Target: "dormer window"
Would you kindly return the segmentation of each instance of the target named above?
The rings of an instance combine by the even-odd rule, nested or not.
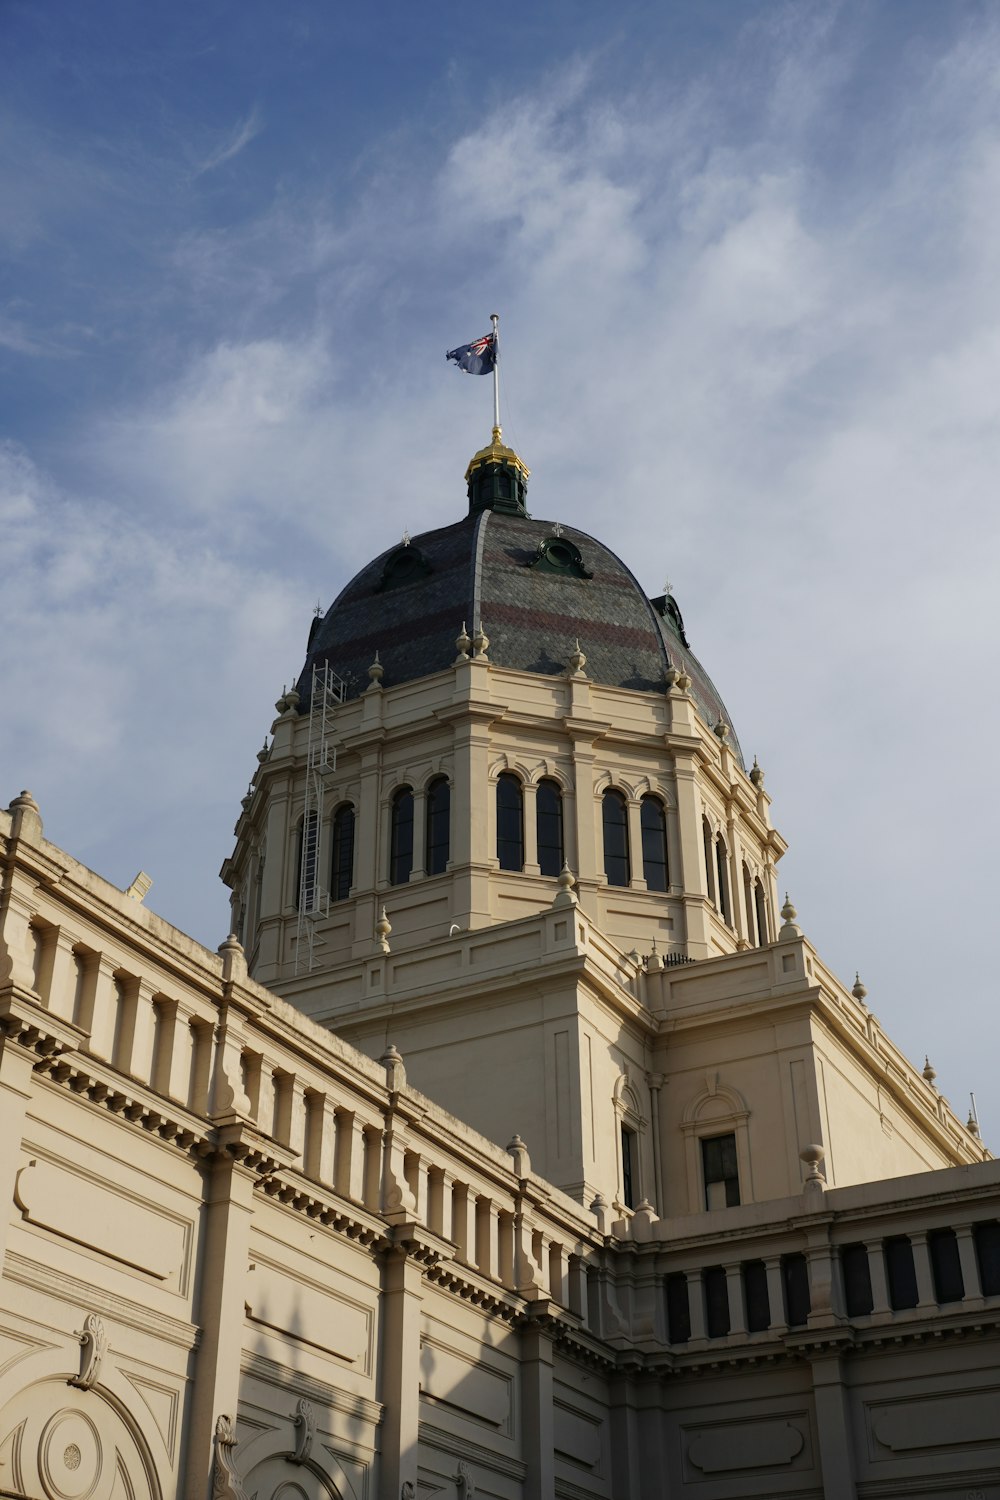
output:
[[[593,578],[593,573],[585,568],[579,548],[563,534],[556,534],[539,541],[536,555],[528,566],[543,572],[551,572],[586,579]]]
[[[433,571],[432,566],[418,547],[410,543],[405,543],[388,556],[383,566],[382,575],[376,591],[386,591],[402,587],[418,581]]]

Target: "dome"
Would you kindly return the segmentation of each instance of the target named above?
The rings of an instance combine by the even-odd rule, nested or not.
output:
[[[646,693],[665,692],[668,668],[687,671],[698,710],[710,726],[729,719],[716,688],[688,644],[680,611],[671,594],[649,599],[628,567],[604,543],[572,527],[530,517],[523,508],[528,471],[514,452],[500,444],[496,428],[492,446],[475,455],[466,473],[471,513],[460,522],[404,540],[376,557],[351,580],[310,633],[307,660],[298,685],[302,708],[307,704],[312,665],[328,663],[345,682],[347,697],[356,697],[369,685],[368,668],[378,651],[387,688],[441,671],[453,663],[462,622],[471,636],[481,624],[489,640],[488,657],[494,665],[547,676],[563,675],[578,641],[586,656],[586,675],[596,683]],[[730,730],[730,745],[741,756],[735,734]]]

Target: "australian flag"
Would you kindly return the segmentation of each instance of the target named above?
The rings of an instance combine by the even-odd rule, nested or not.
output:
[[[496,337],[491,333],[465,345],[460,346],[446,353],[447,360],[455,362],[458,368],[469,374],[482,375],[491,373],[496,365]]]

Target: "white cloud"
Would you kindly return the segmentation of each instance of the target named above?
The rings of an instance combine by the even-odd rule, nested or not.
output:
[[[969,1086],[968,1034],[997,1042],[995,1013],[976,988],[991,962],[993,809],[980,793],[978,764],[1000,735],[995,674],[1000,293],[993,259],[1000,232],[1000,87],[981,33],[940,59],[908,57],[849,174],[835,159],[851,129],[840,92],[861,62],[854,42],[821,23],[766,30],[729,93],[710,78],[683,92],[607,96],[597,71],[567,70],[563,89],[512,102],[448,148],[429,175],[402,157],[378,169],[354,208],[285,199],[238,234],[186,235],[173,260],[175,277],[207,314],[233,282],[246,292],[245,318],[191,350],[184,370],[97,423],[85,451],[108,496],[101,506],[55,494],[17,453],[7,457],[14,600],[25,626],[4,760],[31,744],[60,807],[59,768],[72,761],[71,790],[107,783],[109,753],[118,807],[101,809],[121,838],[146,797],[174,813],[211,808],[214,854],[204,862],[207,890],[241,791],[277,689],[300,661],[310,606],[393,537],[460,516],[464,463],[489,429],[489,386],[445,368],[444,347],[482,331],[494,306],[503,314],[506,428],[533,469],[532,507],[611,539],[650,591],[670,572],[698,652],[717,679],[747,750],[762,755],[779,826],[794,839],[787,872],[807,930],[841,972],[860,964],[881,1018],[912,1052],[928,1048],[957,1107]]]
[[[238,155],[260,134],[264,127],[256,104],[245,119],[239,122],[225,140],[200,161],[195,168],[193,175],[198,177],[215,170],[232,160]]]

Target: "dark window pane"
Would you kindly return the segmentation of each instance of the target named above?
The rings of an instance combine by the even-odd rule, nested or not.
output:
[[[766,1268],[764,1261],[757,1260],[744,1263],[742,1268],[748,1332],[767,1331],[771,1321]]]
[[[643,873],[648,889],[656,891],[666,891],[668,887],[668,877],[665,810],[657,797],[647,796],[642,799],[640,813],[642,840]]]
[[[744,861],[742,869],[743,890],[748,939],[751,944],[759,943],[759,938],[756,934],[755,925],[755,910],[752,897],[752,885],[750,873],[748,867]]]
[[[754,893],[757,927],[757,940],[759,945],[766,945],[769,940],[766,905],[762,883],[757,879],[754,889]]]
[[[702,825],[706,883],[706,888],[709,899],[715,904],[715,879],[713,865],[713,841],[711,831],[707,819],[703,817]]]
[[[884,1240],[884,1251],[890,1303],[894,1311],[917,1306],[918,1296],[911,1244],[908,1237],[900,1236]]]
[[[989,1221],[974,1225],[974,1237],[983,1295],[1000,1295],[1000,1221]]]
[[[602,806],[605,871],[609,885],[627,887],[631,879],[628,840],[627,808],[624,796],[618,791],[611,789],[604,793]]]
[[[929,1232],[928,1242],[936,1299],[940,1304],[962,1301],[965,1291],[959,1255],[957,1236],[952,1228],[945,1228]]]
[[[523,802],[521,783],[517,776],[504,772],[499,775],[497,781],[497,856],[501,869],[519,871],[523,869],[524,859]]]
[[[426,804],[425,870],[428,875],[443,873],[450,855],[450,785],[444,777],[431,782],[427,792]]]
[[[725,1337],[730,1331],[730,1317],[727,1278],[723,1267],[709,1267],[704,1271],[704,1284],[706,1315],[706,1329],[709,1337]]]
[[[666,1277],[668,1336],[671,1343],[685,1343],[689,1341],[691,1332],[689,1296],[687,1276],[683,1273],[672,1273]]]
[[[841,1252],[841,1262],[844,1285],[846,1310],[849,1317],[871,1314],[873,1308],[873,1299],[868,1252],[864,1244],[845,1245]]]
[[[716,858],[718,882],[718,909],[726,922],[731,924],[731,911],[728,880],[728,866],[727,847],[721,835],[716,839]]]
[[[625,1206],[631,1209],[636,1206],[636,1174],[637,1164],[636,1140],[635,1133],[623,1124],[621,1131],[623,1199]]]
[[[333,817],[332,835],[331,895],[334,901],[346,899],[349,894],[353,878],[355,819],[354,809],[350,806],[340,807]]]
[[[801,1326],[807,1322],[810,1310],[810,1299],[807,1264],[804,1254],[792,1254],[782,1257],[781,1265],[785,1303],[785,1316],[789,1327]]]
[[[414,820],[413,797],[409,788],[401,788],[395,795],[392,802],[391,821],[390,880],[393,884],[406,883],[409,879],[413,862],[413,834]]]
[[[536,794],[537,853],[541,874],[552,877],[559,876],[564,862],[562,796],[558,784],[548,779],[539,782]]]
[[[702,1139],[702,1151],[705,1189],[706,1207],[712,1209],[728,1206],[735,1206],[740,1203],[739,1182],[735,1134]]]

